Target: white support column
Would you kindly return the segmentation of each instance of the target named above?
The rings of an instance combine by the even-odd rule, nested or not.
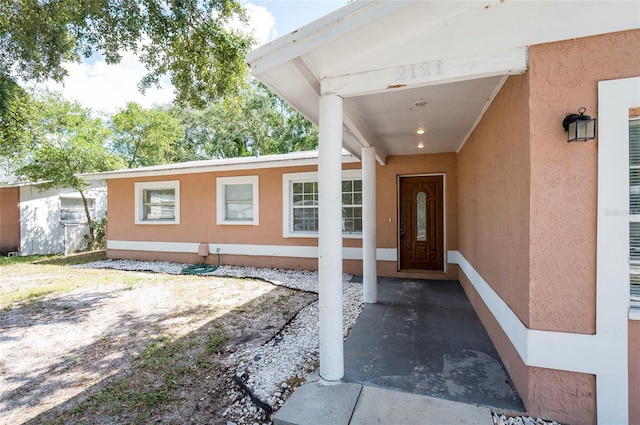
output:
[[[375,148],[372,146],[361,148],[362,158],[362,185],[363,207],[362,213],[363,225],[362,231],[363,257],[363,299],[365,303],[377,303],[377,270],[376,247],[377,234],[376,231],[376,165]]]
[[[342,266],[342,194],[341,181],[342,154],[343,112],[343,99],[335,94],[325,94],[320,97],[319,136],[319,163],[318,167],[319,199],[319,312],[320,376],[327,380],[340,380],[344,374],[343,335]]]

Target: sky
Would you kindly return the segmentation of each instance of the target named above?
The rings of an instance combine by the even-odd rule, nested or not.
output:
[[[65,98],[77,101],[83,105],[97,111],[112,113],[125,106],[127,102],[136,102],[147,108],[155,104],[171,103],[173,96],[173,90],[167,79],[163,81],[163,89],[148,89],[143,96],[137,88],[137,84],[145,73],[145,69],[133,55],[125,53],[119,65],[108,65],[99,57],[93,57],[81,63],[72,63],[67,66],[69,73],[63,84],[47,83],[46,87],[52,90],[61,91]],[[307,24],[347,4],[347,0],[243,0],[243,4],[247,10],[255,36],[260,46]]]

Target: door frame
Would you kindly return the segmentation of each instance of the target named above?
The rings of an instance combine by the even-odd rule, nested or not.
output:
[[[438,173],[428,173],[406,174],[396,175],[396,209],[397,224],[396,235],[397,239],[396,243],[397,249],[397,257],[396,268],[398,272],[402,272],[401,263],[401,251],[400,228],[400,219],[401,215],[400,206],[400,179],[408,177],[419,177],[442,176],[443,186],[442,192],[443,222],[443,266],[443,270],[423,270],[422,273],[447,273],[447,262],[448,257],[446,248],[447,246],[447,222],[446,177],[446,173],[442,172]]]

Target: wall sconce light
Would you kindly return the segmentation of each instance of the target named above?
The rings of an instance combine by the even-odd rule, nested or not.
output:
[[[568,134],[567,138],[567,142],[582,141],[587,141],[596,138],[596,119],[584,114],[587,108],[581,107],[578,112],[578,114],[570,114],[565,117],[562,124],[564,129]]]

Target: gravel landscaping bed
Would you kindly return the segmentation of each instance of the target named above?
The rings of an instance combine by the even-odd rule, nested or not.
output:
[[[230,355],[227,360],[230,367],[235,370],[235,380],[240,389],[228,391],[227,396],[237,399],[222,415],[229,418],[229,424],[268,424],[270,413],[277,410],[299,383],[303,382],[305,376],[317,368],[319,347],[318,334],[318,302],[314,301],[303,309],[265,344],[247,347]],[[230,266],[221,266],[214,272],[206,274],[214,276],[261,279],[276,285],[298,290],[318,293],[318,273],[314,271],[306,271]],[[179,275],[186,264],[163,262],[119,260],[106,260],[81,265],[76,267],[158,272]],[[343,274],[343,313],[345,338],[362,310],[362,284],[351,282],[352,275]]]

